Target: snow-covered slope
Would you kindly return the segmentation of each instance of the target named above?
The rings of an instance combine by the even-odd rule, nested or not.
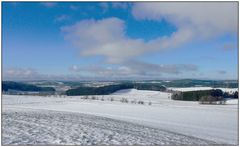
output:
[[[40,113],[42,110],[49,111],[56,111],[64,113],[78,113],[104,117],[133,123],[141,125],[147,128],[154,128],[182,134],[202,139],[206,141],[209,140],[221,144],[238,144],[238,100],[230,100],[227,105],[200,105],[196,102],[174,101],[168,98],[169,93],[165,93],[153,91],[127,90],[123,91],[117,92],[113,95],[103,96],[97,96],[99,99],[104,97],[104,101],[98,100],[83,100],[81,96],[56,98],[57,97],[24,96],[15,96],[3,95],[2,99],[3,107],[3,112],[8,115],[9,110],[14,111],[19,111],[22,109],[26,109],[35,110]],[[153,101],[152,105],[144,104],[144,105],[128,103],[122,103],[117,100],[122,98],[142,100],[146,102]],[[10,115],[14,118],[8,118],[14,120],[16,116]],[[110,101],[110,98],[114,98],[114,101]],[[175,144],[170,145],[177,145],[177,140]],[[9,129],[6,127],[2,129]],[[47,116],[51,118],[53,116]],[[196,141],[195,144],[199,144]]]
[[[126,95],[133,96],[131,95],[136,96],[136,95],[139,96],[143,96],[152,95],[161,94],[161,92],[157,91],[144,90],[130,89],[123,89],[125,90],[120,90],[112,94],[113,95]]]

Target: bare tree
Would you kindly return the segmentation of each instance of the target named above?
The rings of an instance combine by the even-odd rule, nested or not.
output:
[[[113,99],[111,96],[110,101],[114,101],[114,97]]]

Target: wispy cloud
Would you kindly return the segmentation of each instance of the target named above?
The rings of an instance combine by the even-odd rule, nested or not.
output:
[[[79,80],[102,80],[100,79],[94,79],[93,77],[87,76],[82,76],[78,74],[67,74],[63,75],[59,74],[47,74],[41,73],[34,69],[30,68],[7,68],[3,69],[3,80],[23,81],[36,80],[72,80],[74,81]]]
[[[158,64],[146,63],[138,61],[129,61],[118,66],[106,65],[100,65],[102,64],[85,66],[81,65],[73,65],[69,67],[70,73],[68,74],[53,74],[39,73],[36,69],[28,68],[4,68],[2,76],[3,76],[3,80],[58,80],[75,81],[104,80],[133,80],[162,79],[191,78],[214,79],[238,79],[230,73],[225,70],[218,70],[212,71],[206,75],[205,73],[199,71],[198,66],[191,64]],[[188,73],[188,76],[184,73]]]
[[[15,2],[9,2],[9,4],[15,7],[19,5],[21,3]]]
[[[101,2],[100,4],[99,2],[99,5],[102,9],[104,14],[109,8],[109,3],[105,2]]]
[[[69,6],[70,9],[75,11],[79,9],[79,7],[75,5],[74,6],[73,4]]]
[[[128,2],[111,2],[113,3],[107,2],[101,2],[100,4],[99,2],[99,6],[103,9],[103,12],[106,12],[109,8],[113,8],[118,9],[118,8],[123,9],[127,9],[131,4]]]
[[[150,77],[152,75],[167,74],[179,74],[183,72],[194,72],[198,71],[198,66],[191,64],[157,64],[149,63],[138,61],[127,61],[126,63],[125,61],[125,66],[128,66],[129,68],[134,70],[138,72],[137,73],[141,74],[142,72],[144,75],[148,75],[148,73]]]
[[[227,71],[223,70],[218,70],[217,73],[221,75],[227,74]]]
[[[44,75],[42,75],[35,70],[30,68],[7,68],[3,69],[3,79],[6,80],[16,80],[23,79],[21,80],[28,79],[34,79],[42,77]]]
[[[42,2],[41,4],[46,7],[49,8],[55,7],[57,4],[58,3],[50,2]]]
[[[61,15],[55,18],[55,22],[60,22],[65,21],[70,19],[70,16],[68,15],[62,14],[64,15]]]
[[[85,67],[81,66],[74,65],[69,68],[70,70],[71,71],[79,73],[83,75],[90,75],[96,77],[103,77],[105,76],[111,78],[125,78],[140,78],[140,77],[145,79],[158,78],[162,78],[164,74],[173,75],[177,75],[186,72],[193,72],[193,73],[198,71],[198,67],[196,65],[186,64],[169,64],[165,65],[140,62],[141,61],[129,61],[116,66],[110,66],[112,65],[106,66],[97,65],[83,66]]]
[[[118,8],[125,9],[129,7],[130,5],[130,3],[128,2],[113,2],[111,3],[113,8]]]
[[[227,43],[223,45],[223,49],[227,51],[228,51],[232,50],[237,49],[237,44],[233,43]]]

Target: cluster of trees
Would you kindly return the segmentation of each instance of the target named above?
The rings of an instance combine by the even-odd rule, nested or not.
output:
[[[134,88],[140,90],[148,90],[165,91],[166,89],[167,88],[158,84],[142,83],[122,83],[124,84],[113,85],[109,85],[101,87],[84,87],[82,86],[74,89],[70,89],[66,91],[66,95],[72,96],[83,95],[107,95],[115,92],[119,90],[126,89]]]
[[[211,95],[211,96],[216,97],[231,98],[238,98],[238,91],[236,91],[233,93],[223,92],[223,91],[219,89],[214,89],[216,90],[212,90]]]
[[[226,103],[226,99],[222,98],[224,97],[218,97],[208,96],[205,96],[201,97],[199,101],[201,105],[202,104],[217,104],[218,101],[219,103],[220,104],[225,104]]]
[[[52,91],[51,92],[55,91],[55,89],[51,87],[39,87],[34,85],[22,83],[20,82],[7,81],[3,81],[2,84],[2,91],[14,90],[21,91],[29,91],[44,92],[48,92]]]
[[[219,89],[214,89],[212,90],[206,90],[194,91],[180,92],[176,92],[172,94],[172,99],[177,100],[194,101],[199,101],[202,97],[206,97],[210,96],[215,98],[238,98],[238,92],[236,91],[235,93],[231,94],[230,94]],[[217,100],[219,99],[215,99]]]
[[[139,104],[143,105],[146,103],[144,101],[138,100],[140,101],[133,100],[131,101],[130,102],[130,103],[135,104]],[[119,101],[123,103],[128,103],[129,102],[127,98],[123,98]],[[148,105],[152,105],[152,102],[149,102]]]
[[[166,87],[161,85],[158,83],[134,83],[133,86],[133,88],[140,90],[146,90],[161,91],[166,91]]]
[[[226,92],[223,93],[223,97],[226,98],[233,98],[238,99],[238,91],[235,91],[235,92],[231,94]]]
[[[202,90],[200,91],[194,91],[180,92],[176,92],[172,94],[172,99],[177,100],[192,101],[198,101],[202,96],[206,96],[211,95],[212,90]]]

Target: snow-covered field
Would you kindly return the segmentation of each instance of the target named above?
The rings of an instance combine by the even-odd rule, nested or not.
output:
[[[170,87],[167,89],[172,90],[185,92],[186,91],[191,91],[204,90],[219,89],[220,89],[224,92],[233,93],[236,91],[238,91],[238,88],[219,88],[205,87],[190,87],[182,88]]]
[[[2,100],[2,144],[7,145],[24,145],[28,144],[35,145],[105,145],[200,145],[231,144],[238,145],[238,100],[229,100],[226,105],[200,105],[196,102],[174,101],[168,98],[170,94],[161,92],[151,91],[144,91],[131,89],[129,90],[122,90],[107,96],[97,96],[98,100],[83,99],[79,96],[71,97],[61,97],[17,96],[3,95]],[[122,103],[118,101],[123,98],[136,101],[141,100],[146,103],[143,105],[130,103]],[[109,101],[112,97],[115,101]],[[151,101],[152,105],[146,104]]]
[[[158,129],[156,129],[144,126],[126,122],[112,119],[79,113],[72,113],[60,111],[41,110],[33,109],[10,109],[3,113],[3,127],[9,129],[3,129],[3,145],[174,145],[200,145],[217,144],[214,142],[205,140],[180,134]]]

